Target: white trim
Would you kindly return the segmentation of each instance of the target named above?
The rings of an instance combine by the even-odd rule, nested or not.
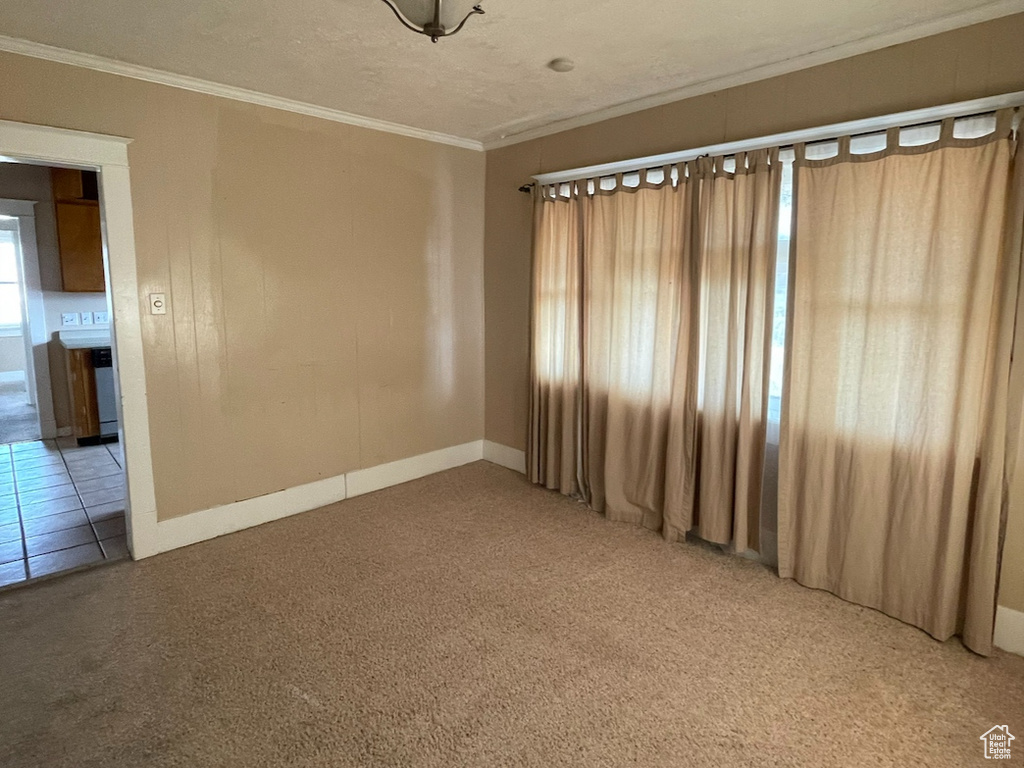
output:
[[[533,179],[542,185],[611,176],[620,173],[627,173],[689,161],[704,155],[719,156],[773,147],[784,147],[800,142],[811,142],[837,138],[841,136],[880,132],[890,127],[907,126],[938,121],[945,118],[971,115],[1024,105],[1024,90],[1001,95],[822,126],[738,141],[722,143],[668,153],[534,175]]]
[[[157,513],[149,421],[148,401],[141,322],[141,305],[137,271],[130,181],[128,165],[101,166],[99,179],[107,296],[113,359],[116,371],[115,386],[118,407],[119,437],[124,452],[127,484],[126,509],[129,548],[136,559],[155,553],[157,542]]]
[[[990,3],[896,30],[885,32],[746,70],[688,85],[577,116],[554,121],[516,134],[480,141],[350,113],[339,110],[94,55],[0,34],[0,51],[31,57],[214,96],[433,142],[479,151],[495,149],[535,139],[693,97],[793,72],[1024,11],[1023,0],[996,0]]]
[[[279,491],[159,522],[158,527],[159,551],[164,552],[335,503],[346,498],[346,477],[344,474]]]
[[[16,162],[77,167],[97,168],[115,165],[128,166],[127,147],[131,139],[52,127],[7,121],[0,121],[5,141],[0,150],[0,158],[10,159]],[[68,158],[88,158],[88,160],[74,160]],[[17,147],[16,156],[10,147]]]
[[[406,482],[482,459],[483,441],[473,441],[389,463],[348,473],[160,522],[158,526],[158,551],[163,552],[332,504],[346,499]]]
[[[477,151],[483,151],[483,142],[346,112],[339,110],[165,71],[7,36],[0,35],[0,51],[46,60],[232,100],[281,110],[364,128]]]
[[[339,110],[85,53],[0,34],[0,51],[41,59],[200,93],[442,144],[480,151],[495,149],[535,139],[693,97],[793,72],[1009,15],[1024,10],[1023,0],[996,0],[990,3],[896,30],[885,32],[798,56],[629,101],[586,114],[554,121],[516,134],[480,141],[350,113]]]
[[[37,427],[42,438],[40,399],[37,385],[34,337],[39,334],[34,333],[32,321],[33,309],[42,310],[42,293],[33,291],[33,301],[30,305],[29,275],[29,260],[34,256],[38,268],[36,249],[37,245],[33,211],[32,216],[18,215],[18,253],[17,266],[21,305],[22,346],[24,351],[26,384],[30,406],[35,410]],[[45,315],[40,311],[39,316],[43,319],[45,332]]]
[[[707,80],[623,103],[582,115],[552,122],[532,129],[498,138],[484,140],[484,149],[488,151],[524,142],[694,97],[798,71],[998,18],[1024,11],[1024,3],[1020,0],[998,0],[987,4],[896,30],[885,32],[754,68]]]
[[[341,475],[162,521],[157,524],[157,546],[151,554],[168,551],[325,506],[358,496],[407,482],[483,459],[519,472],[525,472],[525,452],[490,441],[477,440]]]
[[[479,460],[483,458],[483,441],[477,440],[471,442],[392,462],[348,473],[348,496],[353,497],[402,483]]]
[[[52,439],[60,436],[57,427],[55,419],[47,419],[49,420],[39,418],[41,439]]]
[[[29,217],[34,217],[36,201],[6,198],[0,198],[0,214],[7,216],[18,217],[24,216]]]
[[[27,384],[26,373],[24,370],[14,370],[12,371],[8,371],[0,372],[0,383],[6,384],[22,382]]]
[[[997,609],[993,642],[995,646],[1012,653],[1024,656],[1024,612],[1012,609],[1005,606],[998,606]]]
[[[115,379],[119,420],[119,434],[124,451],[127,483],[126,512],[128,546],[134,557],[139,558],[158,552],[156,500],[154,487],[138,283],[127,150],[128,139],[5,121],[0,121],[0,155],[14,160],[94,169],[100,171],[100,197],[108,303],[111,319],[112,348],[118,375]]]
[[[526,473],[526,461],[525,452],[505,445],[486,440],[483,443],[483,459],[522,474]]]

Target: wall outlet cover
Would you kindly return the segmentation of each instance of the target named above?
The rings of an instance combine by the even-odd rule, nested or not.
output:
[[[94,322],[97,324],[109,324],[109,313],[106,311],[98,312],[93,312]]]
[[[80,326],[80,320],[79,313],[62,313],[61,316],[62,326]]]
[[[81,325],[93,325],[93,312],[82,312],[81,315]]]

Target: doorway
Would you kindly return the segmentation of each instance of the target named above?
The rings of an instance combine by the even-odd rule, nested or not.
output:
[[[31,339],[25,300],[24,269],[22,263],[21,237],[18,217],[4,214],[0,206],[0,444],[41,439],[39,414],[36,405],[35,383],[31,364]]]
[[[100,535],[115,526],[97,526],[86,510],[119,503],[122,510],[125,550],[137,559],[159,552],[146,392],[128,162],[127,139],[4,121],[0,121],[0,158],[7,162],[93,173],[95,180],[94,212],[84,210],[85,193],[72,218],[79,221],[95,216],[102,231],[102,259],[109,338],[105,363],[117,373],[109,378],[113,392],[117,442],[105,442],[103,438],[83,443],[74,435],[13,444],[4,451],[0,445],[0,469],[10,468],[16,497],[20,497],[16,478],[21,464],[23,476],[36,475],[38,488],[25,487],[30,504],[59,499],[79,499],[55,505],[72,504],[84,513],[102,551]],[[78,309],[78,331],[96,332],[96,310]],[[45,489],[52,475],[67,476],[76,489],[74,497],[66,494],[66,488],[52,492]],[[92,311],[92,329],[82,329],[83,313]],[[118,480],[110,481],[112,463],[118,467]],[[21,515],[19,525],[25,530],[24,520],[35,519]],[[12,496],[0,488],[0,498]]]
[[[119,443],[112,354],[97,171],[6,162],[0,164],[0,335],[0,408],[5,419],[0,427],[0,589],[72,570],[105,564],[126,557],[124,460]]]

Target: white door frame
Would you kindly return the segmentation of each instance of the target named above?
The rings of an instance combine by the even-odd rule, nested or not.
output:
[[[106,285],[111,322],[112,348],[118,376],[115,381],[119,421],[119,437],[124,453],[126,477],[126,521],[128,546],[135,559],[158,553],[156,506],[149,427],[147,398],[127,147],[131,139],[0,120],[0,157],[29,164],[78,168],[99,171]]]
[[[36,410],[36,419],[41,438],[43,436],[41,427],[42,421],[38,406],[39,400],[37,385],[33,337],[33,326],[29,310],[26,253],[25,247],[30,235],[33,242],[35,242],[34,210],[31,215],[16,215],[18,232],[18,256],[17,263],[20,298],[22,342],[25,355],[25,375],[28,404]]]

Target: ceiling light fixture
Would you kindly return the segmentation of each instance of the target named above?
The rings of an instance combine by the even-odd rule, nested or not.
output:
[[[391,9],[402,24],[412,31],[428,36],[435,44],[439,38],[453,35],[461,30],[470,16],[484,13],[483,9],[472,0],[383,0]]]

